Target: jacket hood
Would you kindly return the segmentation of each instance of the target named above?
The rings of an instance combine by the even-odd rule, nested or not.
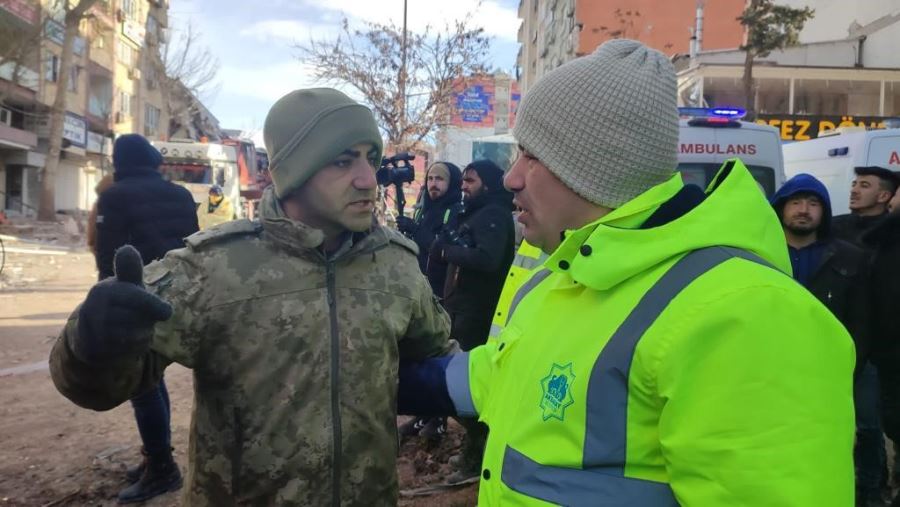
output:
[[[441,164],[447,167],[450,176],[448,189],[442,196],[435,200],[432,200],[427,189],[427,176],[428,172],[426,170],[426,181],[423,186],[422,201],[422,213],[426,213],[433,208],[445,208],[462,201],[462,193],[461,189],[462,173],[457,165],[447,162],[435,162],[429,169],[437,164]]]
[[[781,224],[750,173],[739,160],[733,159],[726,162],[706,192],[706,198],[699,204],[676,219],[655,227],[639,228],[649,215],[676,195],[684,186],[680,174],[676,173],[671,179],[654,187],[596,221],[577,230],[567,232],[566,239],[543,265],[556,272],[568,272],[573,279],[595,290],[606,290],[661,263],[697,249],[713,246],[726,246],[742,249],[755,254],[785,273],[791,273],[791,266]],[[591,246],[591,254],[585,257],[580,252],[583,245]]]
[[[810,174],[800,173],[789,179],[771,198],[771,203],[780,221],[783,217],[783,207],[787,200],[793,196],[802,193],[815,195],[822,202],[823,208],[823,212],[821,222],[817,232],[822,236],[830,235],[831,231],[832,210],[829,195],[827,189],[822,182]]]
[[[116,139],[113,152],[113,163],[117,177],[133,172],[140,172],[157,171],[163,160],[162,156],[158,150],[150,144],[148,140],[139,134],[126,134]]]

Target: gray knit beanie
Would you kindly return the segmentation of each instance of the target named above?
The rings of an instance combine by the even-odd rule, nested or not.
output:
[[[673,175],[677,165],[678,117],[676,98],[676,80],[673,66],[663,54],[636,41],[616,39],[602,44],[593,54],[575,59],[546,74],[527,92],[518,110],[514,135],[520,145],[537,158],[569,188],[592,203],[611,208],[617,208]]]
[[[377,150],[377,161],[381,160],[383,145],[380,133],[371,111],[338,90],[328,88],[296,89],[280,99],[270,109],[264,124],[264,141],[270,157],[269,166],[277,198],[283,198],[300,187],[317,172],[331,162],[345,150],[359,143],[371,143]]]

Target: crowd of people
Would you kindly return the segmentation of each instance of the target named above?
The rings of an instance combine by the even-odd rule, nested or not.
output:
[[[104,411],[131,399],[147,457],[118,499],[127,503],[181,487],[182,478],[171,457],[164,369],[173,362],[194,370],[194,400],[185,505],[397,505],[396,435],[441,439],[448,417],[456,417],[467,433],[449,484],[479,479],[479,505],[828,506],[882,506],[888,479],[884,437],[900,439],[900,347],[892,321],[900,296],[898,268],[900,213],[888,214],[899,180],[885,168],[858,168],[851,195],[851,215],[833,218],[826,186],[809,175],[796,175],[768,201],[740,159],[727,160],[708,189],[684,184],[676,169],[678,130],[675,71],[666,56],[635,41],[614,40],[548,73],[523,97],[514,131],[521,155],[507,171],[484,159],[461,168],[447,161],[430,164],[415,215],[398,219],[398,232],[373,221],[382,140],[370,110],[338,91],[324,88],[295,90],[274,104],[263,127],[273,185],[264,192],[259,220],[233,220],[198,232],[198,214],[224,214],[219,193],[197,209],[187,192],[167,186],[154,170],[160,163],[141,136],[124,136],[115,142],[115,182],[100,193],[96,215],[96,253],[101,279],[71,316],[50,353],[50,369],[56,389],[79,406]],[[397,413],[415,416],[398,429]],[[524,240],[517,248],[516,218]]]

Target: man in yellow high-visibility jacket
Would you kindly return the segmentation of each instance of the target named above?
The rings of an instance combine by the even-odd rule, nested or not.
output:
[[[506,187],[514,192],[526,241],[550,255],[513,296],[506,325],[496,339],[464,354],[400,364],[399,410],[477,416],[491,428],[482,464],[479,506],[523,505],[844,507],[853,505],[853,340],[829,311],[786,273],[791,270],[781,226],[748,170],[738,159],[727,161],[706,190],[685,184],[675,171],[678,136],[675,72],[667,57],[635,41],[612,40],[593,53],[550,71],[529,90],[519,109],[514,133],[522,154],[504,178]]]
[[[203,230],[213,226],[233,220],[236,218],[233,205],[230,199],[225,196],[222,188],[218,185],[213,185],[209,191],[208,198],[206,202],[201,203],[197,210],[198,221],[200,229]]]
[[[547,254],[523,240],[520,245],[509,269],[495,311],[488,340],[496,339],[506,324],[510,307],[516,293],[527,280],[529,275],[546,260]]]

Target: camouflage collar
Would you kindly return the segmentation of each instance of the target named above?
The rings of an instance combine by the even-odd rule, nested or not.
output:
[[[265,191],[260,204],[260,221],[266,234],[275,242],[297,253],[309,254],[326,261],[326,256],[321,247],[324,242],[325,237],[322,231],[290,218],[286,216],[271,187]],[[387,245],[389,241],[388,234],[377,225],[368,231],[360,233],[348,234],[342,246],[333,253],[327,256],[327,260],[332,261],[351,256],[361,255],[375,251]]]

